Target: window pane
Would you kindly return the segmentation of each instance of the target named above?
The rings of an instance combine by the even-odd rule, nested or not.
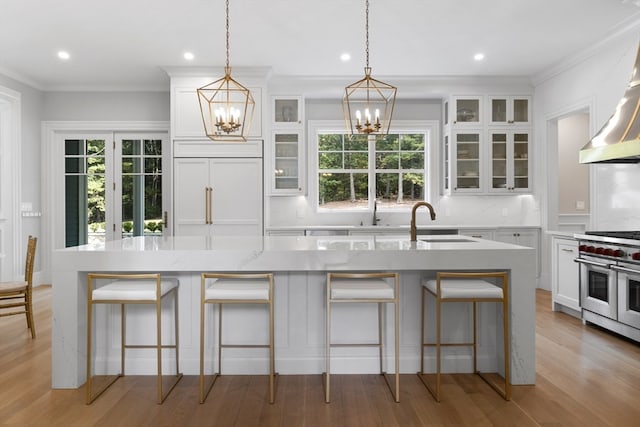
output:
[[[319,153],[319,169],[343,169],[342,158],[342,153]]]
[[[319,135],[318,148],[319,151],[341,151],[343,147],[342,146],[342,135],[338,134],[323,134]]]
[[[394,151],[398,151],[399,138],[399,134],[390,134],[382,138],[377,139],[376,144],[376,150],[379,151],[385,151],[383,150],[390,151],[388,150]]]
[[[144,140],[144,154],[147,156],[160,156],[162,151],[161,152],[162,144],[162,140]]]
[[[140,173],[141,169],[141,159],[136,157],[122,157],[122,174]]]
[[[87,160],[87,174],[105,174],[105,161],[104,157],[88,157]]]
[[[384,203],[385,198],[386,200],[395,202],[397,198],[398,191],[398,187],[399,173],[376,173],[376,198]]]
[[[144,161],[144,167],[145,165],[144,173],[149,174],[158,174],[162,173],[161,162],[161,158],[145,158]]]
[[[84,172],[84,158],[80,158],[66,157],[65,160],[65,173],[68,174],[80,173]]]
[[[425,196],[424,191],[424,186],[425,182],[423,173],[403,173],[402,186],[403,201],[412,203],[416,201],[424,200]]]
[[[344,141],[344,147],[345,151],[363,151],[368,152],[368,141],[366,137],[359,135],[355,136],[351,136]]]
[[[141,141],[139,140],[123,140],[122,143],[122,155],[139,155],[141,152],[140,147]]]
[[[319,206],[324,208],[339,209],[368,208],[368,173],[321,173],[319,176],[319,191],[318,198]]]
[[[403,169],[424,169],[425,167],[424,156],[424,152],[416,152],[412,153],[404,152],[401,155],[400,167]]]
[[[65,140],[65,155],[77,155],[84,154],[84,141],[82,140]]]
[[[344,167],[347,169],[362,169],[366,170],[368,167],[368,152],[362,153],[345,153],[345,163]]]
[[[406,134],[401,136],[401,150],[406,151],[420,151],[424,152],[425,146],[425,140],[424,135],[420,134]]]
[[[376,155],[376,169],[398,169],[399,165],[399,157],[397,152],[377,152]]]
[[[87,154],[90,155],[99,155],[104,156],[105,152],[105,141],[103,140],[90,140],[88,141],[87,142]]]

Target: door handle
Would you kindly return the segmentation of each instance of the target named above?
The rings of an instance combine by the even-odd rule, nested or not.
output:
[[[205,187],[205,224],[209,224],[209,218],[210,214],[209,210],[210,206],[209,199],[209,187]]]
[[[209,213],[209,224],[212,224],[213,222],[213,212],[212,214],[213,206],[213,188],[211,187],[209,187]]]

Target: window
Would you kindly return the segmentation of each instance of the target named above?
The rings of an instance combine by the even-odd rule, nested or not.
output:
[[[316,198],[318,210],[368,210],[373,208],[373,201],[376,201],[378,209],[408,209],[417,201],[428,199],[429,179],[435,179],[436,174],[430,174],[428,150],[429,135],[436,128],[437,123],[424,122],[418,126],[397,126],[385,137],[368,139],[365,135],[350,135],[346,133],[342,123],[319,121],[310,123],[310,140],[312,144],[311,175],[310,197]]]

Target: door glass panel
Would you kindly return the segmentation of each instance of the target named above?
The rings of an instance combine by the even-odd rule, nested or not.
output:
[[[475,133],[458,133],[456,136],[456,151],[457,161],[456,165],[457,173],[457,188],[476,189],[480,187],[479,177],[480,165],[479,152],[480,154],[479,143],[479,134]]]
[[[529,113],[528,111],[529,103],[527,99],[514,99],[513,103],[514,117],[514,122],[529,122]]]
[[[161,235],[163,230],[162,207],[162,140],[126,139],[122,141],[122,237],[149,235]]]
[[[65,143],[65,247],[104,242],[105,238],[105,216],[106,212],[105,193],[105,140],[67,139]]]
[[[588,272],[588,296],[608,303],[608,274],[596,271],[590,270]]]
[[[275,189],[295,189],[299,187],[298,177],[299,173],[298,158],[298,148],[299,138],[297,133],[278,133],[274,135],[275,149]]]
[[[528,168],[529,164],[528,159],[529,137],[529,133],[514,133],[514,188],[529,188],[529,173]]]
[[[507,187],[507,137],[506,133],[494,133],[491,135],[492,141],[491,140],[492,158],[492,188],[497,189],[503,189]]]
[[[491,104],[492,122],[507,122],[507,99],[492,99]]]
[[[479,99],[458,99],[456,102],[456,118],[457,122],[479,122],[479,113],[480,103]]]
[[[640,282],[638,281],[629,279],[627,283],[628,289],[628,310],[638,312],[640,312]]]

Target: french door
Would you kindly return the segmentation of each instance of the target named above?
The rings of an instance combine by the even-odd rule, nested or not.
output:
[[[169,179],[163,179],[165,171],[163,167],[170,165],[167,133],[84,133],[64,135],[64,207],[65,247],[87,244],[94,244],[125,237],[147,235],[162,235],[167,229],[167,215],[169,203]]]

